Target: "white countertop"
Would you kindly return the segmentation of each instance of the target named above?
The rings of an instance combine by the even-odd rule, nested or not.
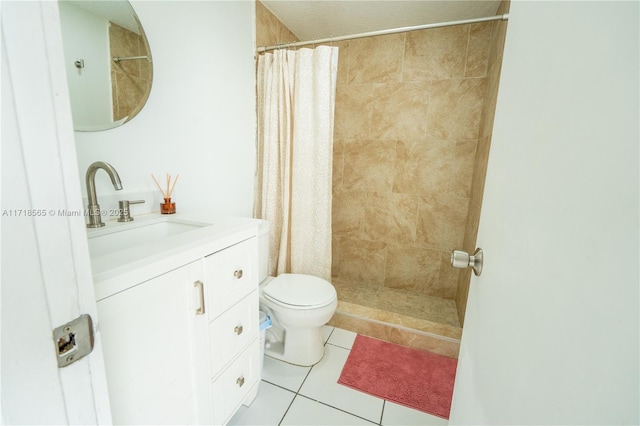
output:
[[[147,226],[163,220],[181,221],[198,223],[205,226],[145,243],[132,245],[101,256],[91,258],[96,295],[96,299],[100,300],[130,287],[197,260],[237,243],[256,236],[261,220],[241,217],[214,217],[206,215],[182,214],[161,215],[159,212],[136,216],[133,222],[122,223],[115,221],[106,222],[105,228],[87,229],[87,237],[91,238],[135,227]]]

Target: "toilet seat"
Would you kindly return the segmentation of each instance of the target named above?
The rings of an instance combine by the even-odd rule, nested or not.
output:
[[[323,279],[313,276],[301,274],[281,274],[266,284],[262,293],[266,299],[283,306],[295,309],[304,309],[324,307],[334,302],[337,296],[335,289],[330,283]]]

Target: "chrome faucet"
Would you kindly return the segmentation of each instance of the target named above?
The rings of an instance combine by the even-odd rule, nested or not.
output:
[[[105,225],[102,221],[100,207],[97,201],[97,197],[95,187],[95,175],[99,168],[106,171],[110,178],[115,190],[122,190],[122,186],[120,178],[116,170],[108,163],[99,161],[91,164],[87,170],[86,175],[86,183],[88,199],[88,212],[89,222],[86,226],[89,228],[95,228],[104,227]]]

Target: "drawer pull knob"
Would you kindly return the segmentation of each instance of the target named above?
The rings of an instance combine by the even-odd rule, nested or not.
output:
[[[238,279],[241,279],[243,275],[243,271],[241,268],[240,270],[236,270],[234,273],[234,277]]]
[[[242,387],[243,386],[245,381],[244,377],[240,376],[242,377],[240,377],[236,380],[236,384],[240,387]]]
[[[239,325],[234,328],[234,332],[238,335],[242,334],[243,332],[243,326],[241,325]]]

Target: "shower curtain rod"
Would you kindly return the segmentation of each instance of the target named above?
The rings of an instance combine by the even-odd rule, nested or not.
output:
[[[483,22],[498,20],[508,20],[509,13],[493,16],[453,21],[412,26],[383,30],[362,33],[350,35],[326,38],[322,39],[298,42],[285,43],[269,46],[261,46],[256,49],[259,54],[270,50],[295,47],[332,42],[361,38],[405,32],[434,28]]]
[[[123,57],[119,57],[117,56],[112,58],[113,61],[118,62],[123,61],[134,60],[149,59],[148,56],[144,55],[145,56],[139,56]]]

